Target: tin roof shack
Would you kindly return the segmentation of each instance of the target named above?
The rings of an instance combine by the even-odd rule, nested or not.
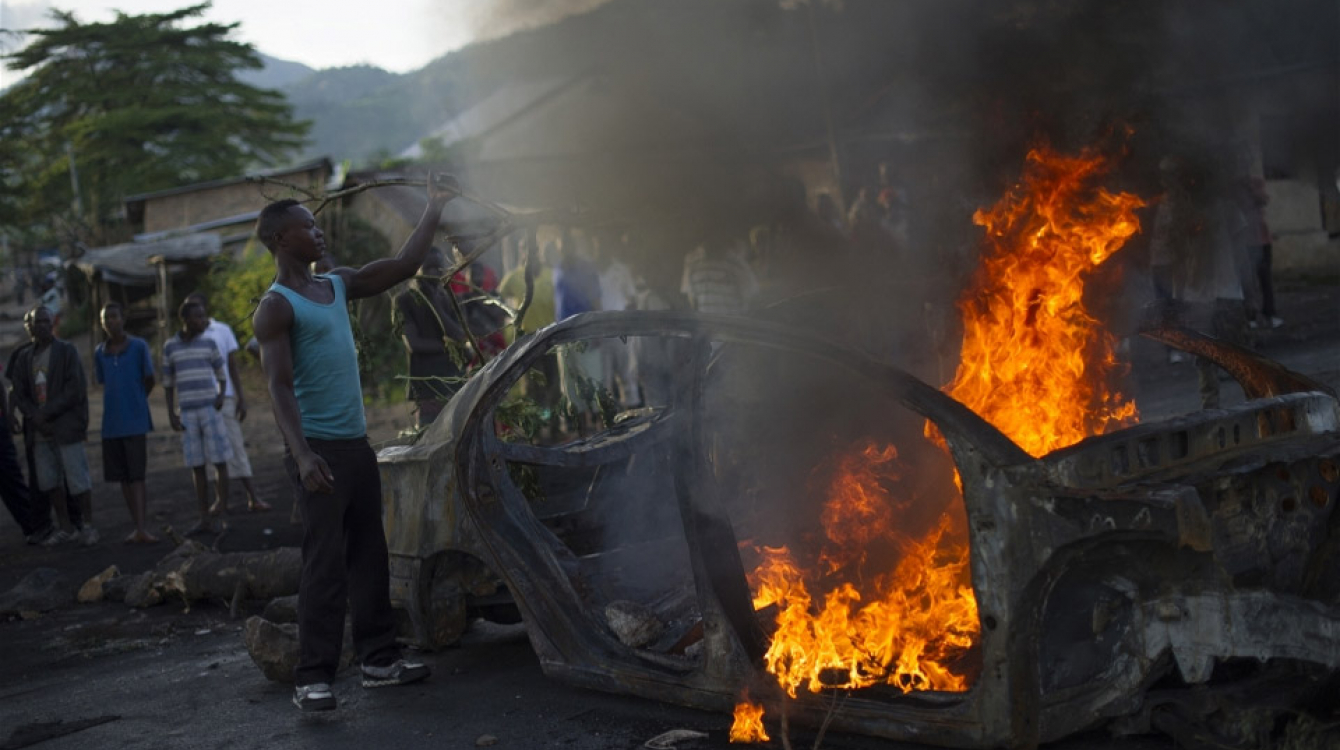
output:
[[[210,262],[224,250],[220,235],[207,232],[200,232],[145,242],[134,242],[92,249],[70,263],[71,267],[81,272],[87,283],[89,297],[87,306],[91,330],[97,331],[99,310],[107,301],[117,301],[123,305],[128,330],[139,335],[164,340],[173,320],[174,286],[182,286],[181,282],[193,282],[208,272]]]
[[[239,251],[251,236],[252,226],[262,207],[271,201],[289,197],[306,198],[301,192],[319,193],[324,189],[333,172],[331,160],[324,157],[298,165],[130,196],[124,200],[128,220],[135,229],[137,241],[155,241],[176,233],[210,233],[219,236],[225,250]],[[297,186],[301,191],[284,185]]]

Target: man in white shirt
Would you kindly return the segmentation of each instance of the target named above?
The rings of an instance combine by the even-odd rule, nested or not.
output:
[[[598,237],[596,262],[599,269],[601,310],[620,311],[634,308],[637,290],[632,272],[619,256],[626,251],[622,239],[611,233]],[[607,339],[600,342],[600,351],[603,362],[604,387],[613,394],[617,385],[621,404],[626,407],[636,406],[641,401],[634,373],[634,364],[631,351],[625,342],[615,339]]]
[[[215,343],[226,362],[226,381],[225,400],[221,413],[232,450],[232,456],[227,463],[228,478],[239,480],[247,496],[248,511],[261,512],[270,510],[272,506],[257,496],[252,478],[253,474],[245,446],[240,422],[246,418],[246,402],[237,371],[236,358],[239,347],[231,327],[210,317],[208,326],[202,335]],[[195,292],[187,296],[187,300],[199,302],[209,316],[209,303],[202,293]],[[226,514],[228,508],[216,508],[211,511]]]

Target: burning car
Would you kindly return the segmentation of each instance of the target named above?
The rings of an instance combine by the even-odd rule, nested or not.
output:
[[[963,363],[953,384],[940,391],[899,368],[832,341],[768,322],[676,312],[591,313],[570,318],[516,343],[469,381],[416,444],[381,451],[394,596],[424,646],[442,646],[460,635],[468,603],[497,597],[499,581],[516,604],[546,675],[581,686],[737,714],[732,739],[757,742],[769,712],[793,722],[954,748],[1030,747],[1105,723],[1120,732],[1166,731],[1190,743],[1249,744],[1282,712],[1303,708],[1334,690],[1340,661],[1340,535],[1333,509],[1340,496],[1340,403],[1325,387],[1225,343],[1174,328],[1150,329],[1150,336],[1211,359],[1239,379],[1249,399],[1239,406],[1139,425],[1134,404],[1106,385],[1112,340],[1082,306],[1084,272],[1108,258],[1138,227],[1131,214],[1139,199],[1084,187],[1097,168],[1090,157],[1065,160],[1042,153],[1017,191],[978,218],[994,248],[964,305]],[[581,439],[549,445],[517,440],[502,411],[512,389],[553,350],[629,340],[661,342],[675,377],[666,402],[625,414],[613,426]],[[863,427],[835,448],[817,439],[819,464],[776,455],[767,441],[788,423],[769,422],[742,439],[720,421],[723,401],[762,415],[761,399],[790,388],[776,373],[777,357],[841,374],[845,396],[861,404]],[[880,425],[916,414],[916,434],[883,434]]]

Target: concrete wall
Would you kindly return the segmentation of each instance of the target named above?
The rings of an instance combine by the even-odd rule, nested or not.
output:
[[[1266,218],[1273,237],[1274,268],[1278,271],[1300,274],[1322,274],[1331,275],[1340,273],[1340,243],[1330,238],[1324,226],[1321,195],[1314,181],[1306,180],[1270,180],[1266,186],[1270,201],[1266,208]]]
[[[142,231],[147,233],[180,228],[259,210],[273,200],[289,196],[291,191],[272,185],[262,185],[240,182],[147,199],[144,206],[144,225]],[[307,171],[275,176],[281,180],[304,186],[319,192],[328,177],[324,169],[313,169]]]

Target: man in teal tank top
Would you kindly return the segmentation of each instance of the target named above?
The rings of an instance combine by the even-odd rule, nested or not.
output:
[[[310,210],[289,199],[265,206],[258,219],[257,235],[276,258],[277,278],[258,306],[253,322],[276,418],[286,444],[285,464],[298,490],[304,526],[303,563],[299,602],[300,659],[295,674],[295,703],[304,710],[328,710],[336,707],[331,686],[339,664],[347,598],[352,614],[352,634],[365,688],[411,683],[429,676],[428,666],[404,660],[395,639],[395,623],[389,599],[389,559],[382,521],[380,477],[375,455],[367,440],[357,356],[345,301],[377,295],[416,275],[431,245],[444,205],[459,193],[450,177],[433,175],[429,179],[428,204],[416,228],[395,257],[373,262],[357,269],[335,268],[327,274],[313,275],[309,267],[325,253],[325,239]]]

